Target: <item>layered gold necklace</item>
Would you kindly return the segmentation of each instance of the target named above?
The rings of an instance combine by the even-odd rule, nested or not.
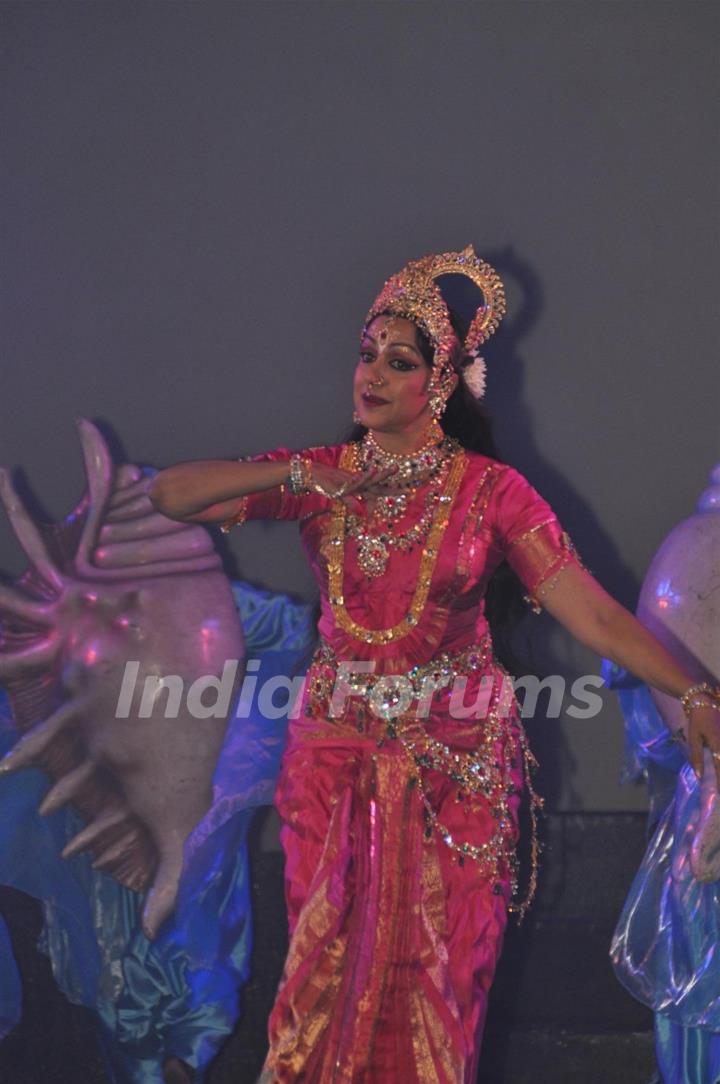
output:
[[[415,488],[426,483],[428,487],[422,512],[418,520],[402,533],[394,525],[407,511],[407,495],[403,494],[377,497],[372,513],[366,518],[351,513],[346,517],[346,536],[356,542],[358,549],[358,565],[369,579],[382,575],[386,570],[392,549],[409,552],[427,538],[447,477],[452,458],[460,445],[446,437],[440,444],[424,447],[409,455],[401,456],[383,451],[380,446],[367,439],[360,445],[359,466],[362,471],[392,466],[396,470],[388,484]]]
[[[336,622],[342,629],[360,641],[371,644],[389,643],[407,635],[418,623],[427,601],[430,586],[443,536],[448,524],[453,502],[463,476],[467,457],[457,442],[451,440],[438,455],[434,469],[433,486],[419,524],[399,536],[388,530],[377,535],[351,521],[344,503],[336,501],[332,513],[327,547],[328,563],[329,599]],[[343,594],[345,543],[348,536],[358,541],[358,563],[367,576],[379,575],[386,568],[390,547],[405,549],[424,540],[418,578],[409,610],[403,619],[394,626],[384,629],[369,629],[354,621],[346,609]],[[368,445],[351,444],[342,451],[339,468],[356,473],[365,468],[364,450]],[[421,484],[428,479],[428,466],[425,462],[423,473],[415,472]],[[428,449],[420,449],[414,456],[425,455]],[[417,533],[422,522],[421,533]]]
[[[394,453],[386,450],[378,443],[372,430],[368,430],[360,444],[360,466],[362,470],[394,468],[395,473],[389,485],[411,489],[417,487],[433,475],[459,446],[453,438],[445,436],[437,421],[433,421],[429,427],[427,437],[420,447],[409,453]]]
[[[408,494],[404,493],[376,497],[372,511],[366,518],[349,513],[346,523],[346,536],[354,540],[358,547],[358,564],[369,580],[386,572],[391,549],[409,552],[427,538],[452,458],[460,446],[455,440],[445,436],[438,423],[433,420],[425,441],[411,453],[395,453],[387,451],[378,443],[372,431],[368,431],[359,446],[358,467],[363,472],[392,468],[393,475],[386,485],[407,490],[415,489],[422,485],[428,486],[423,510],[418,520],[402,533],[393,526],[407,512]]]

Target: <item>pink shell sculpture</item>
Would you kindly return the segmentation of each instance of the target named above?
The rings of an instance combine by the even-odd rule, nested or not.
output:
[[[700,497],[696,514],[681,522],[672,530],[653,559],[643,584],[638,607],[638,616],[690,671],[698,681],[707,680],[720,684],[720,463],[711,472],[709,486]],[[720,880],[720,806],[712,757],[706,749],[700,791],[700,814],[691,854],[691,868],[696,879],[707,882]],[[654,689],[650,691],[666,724],[674,732],[686,725],[680,702]]]
[[[0,772],[35,766],[48,773],[52,782],[39,811],[47,814],[70,802],[87,823],[62,852],[65,858],[89,849],[98,867],[129,888],[145,893],[142,930],[151,939],[174,908],[183,864],[183,843],[212,804],[212,777],[224,738],[235,682],[221,694],[219,683],[228,660],[243,660],[242,630],[230,586],[209,533],[201,526],[173,521],[154,511],[147,494],[151,478],[130,464],[116,468],[101,433],[87,420],[78,421],[88,488],[77,508],[60,524],[36,524],[19,498],[7,469],[0,470],[0,498],[30,565],[18,580],[0,585],[0,681],[7,690],[20,739],[0,764]],[[216,705],[188,703],[187,688],[200,678],[215,695]],[[118,715],[118,703],[128,662],[134,694]],[[184,693],[168,711],[178,682]]]

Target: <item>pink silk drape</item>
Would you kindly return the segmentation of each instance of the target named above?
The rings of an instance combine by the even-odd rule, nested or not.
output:
[[[244,498],[229,523],[263,517],[300,519],[303,544],[320,589],[322,651],[313,664],[298,717],[292,720],[276,796],[286,860],[286,890],[291,940],[283,977],[269,1022],[270,1048],[261,1080],[270,1084],[474,1084],[489,991],[502,944],[513,877],[512,847],[517,837],[517,811],[524,779],[524,743],[516,700],[501,714],[501,684],[508,677],[493,655],[483,604],[484,588],[497,565],[506,557],[536,602],[537,587],[578,557],[549,506],[517,471],[484,456],[462,452],[465,466],[432,574],[428,598],[415,629],[388,643],[365,643],[341,624],[328,596],[328,534],[333,505],[319,496],[293,497],[283,488]],[[440,659],[466,681],[462,704],[474,705],[483,679],[494,681],[488,709],[457,719],[449,688],[435,694],[428,717],[396,732],[358,696],[347,696],[339,716],[329,710],[332,681],[339,662],[371,661],[377,674],[398,675]],[[407,612],[417,585],[420,553],[392,553],[385,574],[369,581],[358,565],[354,545],[345,543],[342,596],[351,620],[372,631],[394,626]],[[470,793],[451,773],[417,756],[417,730],[453,755],[474,756],[492,782]],[[343,447],[309,449],[304,455],[337,466],[345,453]],[[456,841],[492,852],[492,866],[463,855]],[[474,645],[483,645],[470,670],[458,661]],[[423,493],[410,500],[409,519],[419,514]],[[289,458],[285,448],[268,457]]]

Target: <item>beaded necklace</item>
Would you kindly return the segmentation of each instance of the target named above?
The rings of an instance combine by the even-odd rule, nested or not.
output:
[[[439,553],[440,546],[449,521],[452,504],[457,493],[466,467],[467,456],[459,445],[452,457],[443,491],[438,496],[421,559],[418,577],[410,607],[405,617],[394,626],[383,629],[369,629],[354,621],[346,609],[343,594],[343,581],[345,546],[347,531],[347,511],[343,502],[334,502],[327,545],[329,600],[337,625],[358,640],[370,644],[386,644],[403,638],[417,626],[427,601],[430,585]],[[343,449],[339,464],[341,469],[357,472],[359,465],[359,449],[355,443]]]
[[[425,506],[417,522],[403,532],[393,530],[393,524],[407,512],[407,496],[394,494],[377,498],[374,511],[369,521],[354,514],[347,515],[346,535],[358,544],[358,564],[369,579],[383,574],[386,569],[391,549],[398,549],[407,552],[425,540],[428,535],[453,456],[460,447],[456,440],[444,436],[439,426],[435,422],[435,428],[423,445],[410,454],[389,453],[377,443],[372,432],[368,431],[359,447],[358,464],[360,470],[395,468],[391,484],[409,489],[425,484],[429,487],[425,499]]]
[[[396,472],[392,480],[392,485],[412,488],[421,484],[438,470],[451,454],[458,450],[459,444],[455,439],[444,435],[438,423],[433,423],[427,438],[419,448],[410,453],[392,453],[381,447],[370,429],[360,442],[360,466],[362,470],[395,468]]]
[[[431,484],[425,499],[425,507],[419,519],[403,533],[393,529],[393,522],[406,511],[405,507],[394,505],[388,510],[381,497],[374,518],[379,521],[374,529],[365,521],[352,513],[347,516],[346,536],[356,541],[358,548],[358,564],[369,579],[384,574],[392,548],[408,552],[426,539],[432,524],[434,512],[441,498],[442,488],[447,478],[449,463],[448,459],[442,466]],[[394,498],[384,498],[389,501]]]

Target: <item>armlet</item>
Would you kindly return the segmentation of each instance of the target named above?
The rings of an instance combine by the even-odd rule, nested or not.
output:
[[[554,517],[525,532],[512,542],[508,548],[507,555],[508,562],[527,588],[528,592],[525,598],[537,614],[541,611],[542,605],[538,594],[540,590],[547,591],[556,586],[561,571],[570,563],[585,567],[568,533],[561,528]]]

